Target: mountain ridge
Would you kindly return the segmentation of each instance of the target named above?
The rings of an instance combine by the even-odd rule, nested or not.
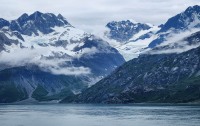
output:
[[[58,26],[58,27],[66,25],[70,26],[72,25],[68,23],[64,17],[60,14],[57,16],[51,13],[42,13],[38,11],[37,11],[30,15],[29,15],[25,13],[20,16],[20,17],[15,20],[8,21],[4,19],[1,19],[0,22],[0,28],[7,27],[12,31],[16,31],[22,34],[30,36],[33,34],[38,36],[37,30],[41,32],[42,33],[47,34],[53,32],[52,26],[53,27]]]

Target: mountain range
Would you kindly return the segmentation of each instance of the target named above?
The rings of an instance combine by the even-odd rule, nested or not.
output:
[[[60,14],[57,16],[51,13],[42,13],[38,11],[30,15],[24,14],[15,20],[8,21],[4,19],[0,18],[0,103],[17,102],[24,100],[29,100],[46,101],[57,100],[63,103],[136,103],[147,102],[172,103],[195,102],[200,101],[200,84],[199,86],[200,70],[200,47],[200,6],[197,5],[189,7],[183,12],[172,17],[164,24],[157,26],[147,23],[139,23],[133,20],[113,21],[107,23],[103,32],[103,36],[99,37],[76,28],[72,25]]]
[[[151,36],[156,36],[154,40],[150,41],[146,48],[140,49],[142,50],[137,57],[125,63],[114,71],[108,76],[101,80],[91,87],[85,90],[80,94],[76,95],[72,97],[66,97],[62,102],[66,103],[70,102],[81,103],[113,103],[117,104],[132,103],[177,103],[200,102],[200,63],[200,32],[199,28],[200,22],[199,18],[200,14],[200,6],[194,6],[188,8],[183,12],[169,19],[166,23],[161,26],[159,30]],[[115,40],[123,46],[129,43],[134,43],[133,41],[127,40],[127,42]],[[116,49],[120,51],[120,47]],[[150,38],[147,36],[147,41]]]

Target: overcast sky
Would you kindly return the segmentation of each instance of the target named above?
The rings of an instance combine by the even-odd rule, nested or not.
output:
[[[189,6],[196,5],[200,5],[200,0],[1,0],[0,9],[0,17],[5,18],[10,20],[15,19],[22,14],[25,13],[31,14],[35,11],[48,12],[57,14],[60,13],[73,25],[81,29],[85,30],[89,32],[93,32],[93,30],[99,27],[105,26],[107,22],[114,20],[120,20],[133,19],[139,22],[151,23],[157,25],[166,22],[167,19],[185,10]]]

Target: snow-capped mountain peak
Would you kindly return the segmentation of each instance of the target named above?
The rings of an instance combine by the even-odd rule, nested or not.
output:
[[[105,26],[109,29],[109,33],[108,31],[107,36],[111,39],[113,39],[120,42],[124,42],[127,41],[133,37],[133,35],[134,35],[143,30],[147,30],[151,28],[149,25],[145,24],[139,23],[135,21],[132,22],[131,20],[125,20],[123,21],[114,21],[110,22]]]

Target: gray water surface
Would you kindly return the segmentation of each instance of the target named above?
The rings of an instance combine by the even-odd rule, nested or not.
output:
[[[153,105],[69,105],[61,104],[63,105],[55,104],[45,104],[43,105],[0,105],[0,126],[200,126],[200,106],[168,106],[164,105],[160,106],[156,105],[152,106]]]

